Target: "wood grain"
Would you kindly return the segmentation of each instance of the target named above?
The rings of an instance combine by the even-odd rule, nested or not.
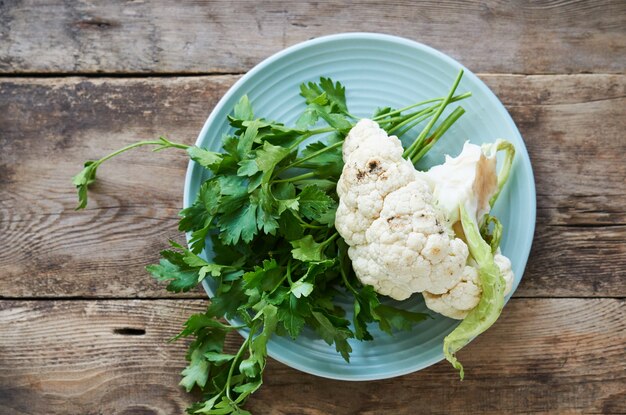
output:
[[[165,151],[154,158],[145,148],[103,165],[87,210],[75,213],[76,198],[69,179],[86,161],[138,140],[165,134],[174,140],[192,144],[215,103],[242,74],[266,57],[290,45],[319,36],[340,32],[373,31],[408,37],[442,50],[479,74],[505,104],[522,132],[533,163],[537,189],[537,225],[532,251],[522,284],[496,324],[459,354],[467,372],[463,383],[446,362],[400,378],[369,382],[341,382],[311,376],[270,360],[263,387],[247,405],[255,415],[432,414],[626,414],[626,138],[626,2],[618,0],[482,1],[262,1],[168,1],[0,0],[0,325],[0,415],[181,414],[194,398],[176,386],[185,361],[186,341],[168,343],[189,315],[207,307],[202,290],[172,296],[145,273],[144,266],[157,260],[168,239],[183,240],[176,227],[187,160],[185,154]],[[242,340],[236,335],[228,338],[228,349],[235,349]]]
[[[520,2],[450,0],[441,2],[381,1],[313,2],[281,1],[219,1],[203,2],[189,1],[172,3],[165,0],[152,1],[86,2],[78,0],[41,1],[0,2],[0,72],[8,73],[242,73],[268,56],[290,45],[318,36],[341,32],[372,31],[404,36],[430,45],[458,59],[474,71],[505,73],[623,73],[626,48],[626,3],[619,0]]]
[[[416,410],[428,414],[505,413],[624,413],[626,409],[626,364],[623,359],[626,342],[626,305],[623,299],[512,299],[497,324],[459,354],[467,370],[466,380],[462,382],[446,361],[416,373],[393,379],[370,382],[342,382],[319,378],[296,371],[271,360],[267,368],[264,387],[250,400],[249,407],[256,414],[414,414]],[[0,371],[0,414],[179,414],[191,399],[176,386],[179,372],[184,366],[184,342],[167,343],[167,339],[176,333],[188,314],[202,310],[206,303],[199,300],[126,300],[58,301],[0,301],[0,364],[5,370]],[[236,335],[228,341],[231,349],[241,341]]]
[[[75,212],[76,198],[70,178],[80,170],[83,160],[100,157],[128,143],[166,133],[170,139],[192,143],[211,109],[234,80],[231,76],[190,80],[184,78],[161,81],[156,79],[102,80],[69,79],[59,80],[16,80],[0,85],[0,146],[3,150],[0,156],[0,240],[12,250],[0,252],[0,294],[6,296],[162,296],[168,294],[144,272],[144,266],[157,260],[158,252],[166,248],[168,239],[183,241],[176,228],[178,211],[182,206],[182,192],[187,159],[183,152],[161,152],[156,158],[146,149],[141,149],[98,170],[101,181],[94,189],[87,211]],[[204,296],[199,290],[186,296]]]
[[[75,195],[69,180],[84,160],[99,157],[130,142],[168,132],[171,139],[192,143],[213,106],[237,76],[213,76],[209,77],[104,79],[0,79],[0,240],[5,248],[0,251],[0,295],[7,297],[109,296],[158,297],[168,294],[147,276],[142,267],[157,260],[168,239],[180,237],[176,229],[176,216],[181,204],[186,159],[183,153],[160,153],[157,157],[142,149],[109,162],[98,171],[101,182],[93,190],[87,211],[74,212]],[[528,268],[517,296],[626,296],[625,274],[626,266],[626,166],[622,160],[626,149],[626,75],[529,76],[481,75],[508,107],[526,140],[534,167],[538,197],[538,218],[536,235]],[[185,296],[203,298],[203,293],[197,290]]]

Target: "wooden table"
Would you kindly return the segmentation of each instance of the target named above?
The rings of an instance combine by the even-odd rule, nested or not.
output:
[[[145,273],[144,266],[155,261],[169,238],[182,239],[176,228],[186,165],[185,154],[167,152],[152,158],[142,149],[104,165],[87,211],[75,212],[76,198],[70,180],[84,160],[99,157],[126,144],[165,133],[174,140],[192,143],[215,103],[237,79],[259,61],[285,47],[316,36],[343,31],[376,31],[400,35],[426,43],[460,60],[490,86],[511,112],[528,146],[537,183],[537,227],[530,260],[521,285],[495,326],[459,353],[469,373],[463,383],[446,362],[396,379],[357,383],[328,380],[304,374],[271,360],[267,368],[265,385],[248,403],[255,414],[323,414],[626,413],[626,5],[625,1],[477,2],[335,2],[153,2],[19,1],[0,1],[0,414],[179,414],[193,400],[176,385],[184,362],[185,342],[168,343],[189,314],[204,309],[207,299],[201,290],[179,295],[169,294]]]

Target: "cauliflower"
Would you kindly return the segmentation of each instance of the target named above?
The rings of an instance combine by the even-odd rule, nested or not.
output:
[[[489,200],[497,190],[496,158],[494,153],[487,156],[479,146],[466,142],[461,153],[455,159],[447,155],[444,164],[432,167],[425,175],[429,181],[433,190],[433,196],[437,200],[439,208],[443,210],[451,223],[457,223],[460,219],[459,206],[463,204],[476,223],[490,210]]]
[[[461,281],[446,293],[440,295],[436,295],[429,292],[423,292],[424,299],[428,308],[434,311],[452,318],[459,319],[465,318],[469,311],[478,305],[482,291],[480,285],[477,269],[473,266],[465,266]]]
[[[460,319],[464,319],[471,310],[478,305],[482,291],[478,276],[477,265],[474,261],[470,260],[470,265],[466,266],[461,281],[451,289],[443,294],[437,295],[427,291],[422,292],[427,307],[431,310],[451,318]],[[510,261],[506,256],[502,255],[499,247],[494,256],[494,261],[504,279],[505,285],[504,295],[508,294],[512,288],[514,277]]]
[[[482,292],[475,263],[471,261],[466,243],[454,234],[453,225],[460,222],[459,206],[462,202],[466,210],[476,218],[488,213],[490,199],[497,190],[497,180],[495,172],[495,152],[486,156],[480,147],[466,143],[462,154],[454,159],[448,157],[443,165],[435,167],[426,173],[417,171],[409,160],[402,158],[403,148],[398,137],[390,136],[372,120],[363,119],[350,131],[343,144],[344,169],[337,185],[337,192],[340,198],[335,221],[336,228],[349,246],[348,254],[351,258],[354,271],[362,283],[372,285],[378,293],[403,301],[414,293],[423,293],[428,308],[452,318],[463,319],[478,303]],[[507,293],[512,284],[511,264],[507,258],[498,253],[496,262],[502,273],[511,278],[507,282]]]
[[[514,274],[512,270],[512,265],[510,259],[502,254],[500,248],[498,248],[494,256],[494,261],[498,268],[499,268],[500,272],[504,279],[505,283],[505,296],[511,291],[514,280]]]

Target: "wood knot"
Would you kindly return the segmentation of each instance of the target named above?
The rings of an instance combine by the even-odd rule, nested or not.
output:
[[[136,328],[124,327],[122,328],[117,328],[113,330],[114,335],[115,334],[129,336],[141,336],[146,334],[146,333],[145,329]]]
[[[120,26],[118,23],[113,22],[102,19],[86,19],[75,22],[75,26],[81,29],[108,29]]]

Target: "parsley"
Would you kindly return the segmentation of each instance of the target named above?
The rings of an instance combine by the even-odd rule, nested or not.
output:
[[[189,157],[209,172],[209,178],[201,185],[194,203],[180,212],[179,230],[189,235],[189,249],[171,241],[171,249],[162,251],[160,263],[145,267],[154,278],[167,284],[166,289],[173,292],[189,291],[206,279],[212,279],[216,290],[205,313],[191,315],[178,337],[193,337],[187,355],[188,365],[182,372],[181,386],[188,391],[198,388],[203,398],[187,410],[193,414],[250,414],[242,408],[249,396],[261,387],[267,356],[267,345],[272,335],[289,336],[295,340],[307,325],[349,362],[352,349],[349,340],[367,341],[374,339],[368,328],[373,324],[391,335],[396,330],[407,330],[429,316],[383,305],[373,287],[361,284],[354,274],[347,253],[347,246],[333,227],[338,200],[335,188],[343,166],[341,146],[346,135],[358,119],[349,112],[344,86],[323,76],[318,83],[310,82],[299,87],[307,106],[293,128],[256,116],[248,96],[241,97],[228,118],[232,131],[223,138],[223,151],[219,152],[172,142],[164,138],[131,144],[98,160],[88,161],[81,172],[72,179],[79,196],[78,210],[87,207],[87,188],[96,180],[96,170],[105,161],[135,147],[154,146],[156,151],[172,148],[185,149]],[[435,123],[447,105],[470,95],[453,95],[460,76],[448,96],[421,102],[399,109],[381,108],[371,117],[390,133],[401,136],[428,119],[427,124],[404,154],[415,162],[424,155],[463,112],[460,106],[435,128]],[[224,352],[225,335],[236,330],[245,330],[246,337],[236,354]],[[352,321],[345,318],[346,313],[334,301],[338,295],[353,298]],[[212,260],[202,255],[207,240],[212,240]],[[498,223],[493,221],[492,240],[499,240]],[[301,149],[300,144],[316,136],[322,137]]]
[[[104,162],[122,153],[135,148],[143,146],[156,146],[153,150],[154,152],[170,148],[188,149],[189,146],[182,144],[172,142],[161,136],[158,140],[150,140],[137,142],[122,148],[98,160],[90,160],[84,163],[84,169],[72,178],[72,183],[76,186],[79,199],[79,203],[76,209],[77,211],[86,207],[88,200],[87,190],[89,185],[95,182],[97,169]]]

